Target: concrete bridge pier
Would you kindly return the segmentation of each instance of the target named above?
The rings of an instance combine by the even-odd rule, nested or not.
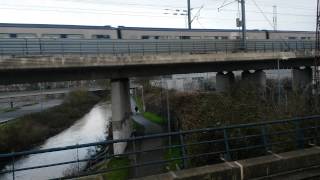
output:
[[[292,87],[294,91],[301,90],[303,90],[309,86],[311,86],[312,82],[312,69],[310,67],[306,67],[305,69],[298,68],[294,68],[292,71]]]
[[[225,74],[222,72],[218,72],[216,75],[216,91],[219,92],[223,92],[228,90],[232,85],[235,81],[235,76],[233,72],[229,72],[226,74]]]
[[[255,72],[251,73],[251,72],[247,70],[242,72],[242,82],[248,85],[253,85],[264,91],[266,90],[266,83],[267,79],[266,74],[263,70],[256,70]]]
[[[130,98],[129,89],[130,91],[129,83],[129,79],[125,78],[126,79],[112,79],[111,82],[111,93],[112,115],[112,128],[113,138],[114,140],[119,139],[129,138],[131,136],[132,130],[132,125],[130,117],[131,115]],[[117,143],[113,145],[114,151],[115,154],[120,154],[124,152],[127,144],[125,143]]]

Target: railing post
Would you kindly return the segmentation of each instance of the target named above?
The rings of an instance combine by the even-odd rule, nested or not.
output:
[[[42,50],[43,52],[42,47],[42,40],[40,38],[38,39],[39,45],[40,55],[44,54],[43,53]]]
[[[78,174],[77,175],[81,174],[80,173],[80,166],[79,155],[79,151],[77,146],[76,152],[77,154],[77,169],[78,173],[77,171]],[[78,146],[78,144],[76,145]]]
[[[133,154],[134,152],[133,157],[134,165],[137,165],[137,159],[136,144],[136,140],[134,140],[132,141],[133,145]],[[136,177],[137,175],[137,167],[134,167],[134,171]],[[135,136],[133,132],[133,138],[137,137]]]
[[[156,54],[158,54],[158,42],[157,40],[155,46],[156,44]]]
[[[224,136],[224,141],[226,154],[225,155],[225,160],[229,161],[230,159],[231,161],[230,149],[228,139],[227,129],[225,129],[223,130]]]
[[[128,51],[129,56],[131,54],[130,43],[129,41],[128,43],[128,47],[127,45]]]
[[[143,41],[142,43],[142,51],[143,57],[145,54],[145,45]]]
[[[80,54],[82,57],[82,42],[81,39],[79,43],[81,44],[79,44],[80,48],[79,46],[80,50]]]
[[[183,160],[183,168],[188,168],[188,166],[186,156],[186,151],[184,141],[184,134],[183,136],[180,132],[179,136],[180,138],[180,144],[182,145],[181,148]]]
[[[269,146],[268,137],[268,133],[266,125],[265,125],[261,127],[262,134],[262,138],[266,153],[270,150]]]
[[[25,38],[25,54],[28,55],[29,54],[28,51],[28,40],[29,39]]]
[[[217,43],[215,41],[214,44],[215,52],[218,53],[217,47]]]
[[[320,133],[319,120],[316,120],[316,132],[315,136],[316,134],[315,141],[316,145],[319,146],[320,144],[320,139],[319,135]]]
[[[299,120],[295,120],[297,121],[294,121],[295,127],[295,131],[296,147],[299,149],[303,149],[304,147],[304,137],[303,132],[300,126],[300,122],[301,123]]]
[[[207,53],[207,46],[208,46],[206,41],[203,41],[204,49],[204,53]]]
[[[100,56],[100,47],[98,39],[96,44],[97,46],[97,51],[96,51],[98,56],[99,54]]]
[[[113,55],[116,55],[115,50],[115,42],[112,42],[112,50],[113,48],[112,52],[113,50]]]
[[[12,174],[13,180],[15,180],[15,158],[13,154],[12,156]],[[13,151],[12,154],[14,153]]]
[[[254,41],[254,51],[257,52],[256,43],[256,41]]]
[[[62,55],[64,55],[64,47],[63,42],[64,41],[60,40],[60,44],[61,48],[60,46],[61,50]]]
[[[228,52],[228,42],[225,42],[225,51],[227,55]]]
[[[272,40],[272,52],[274,52],[275,51],[274,46],[274,42]]]

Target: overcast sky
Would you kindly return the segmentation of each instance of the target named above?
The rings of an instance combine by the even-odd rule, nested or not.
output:
[[[101,25],[122,26],[157,27],[161,27],[186,28],[186,15],[181,15],[187,6],[187,0],[178,0],[174,1],[170,0],[103,0],[0,0],[0,22],[5,23],[28,23],[51,24]],[[315,30],[316,16],[316,0],[246,0],[247,12],[247,25],[248,29],[273,29],[273,6],[277,5],[278,30]],[[224,28],[232,29],[236,28],[235,20],[239,15],[237,1],[217,11],[221,5],[234,1],[230,0],[191,0],[193,15],[197,15],[193,22],[193,28],[213,28],[217,29]]]

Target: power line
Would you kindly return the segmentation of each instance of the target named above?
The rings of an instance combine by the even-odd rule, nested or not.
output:
[[[0,9],[15,10],[22,10],[35,11],[52,12],[59,12],[75,14],[81,13],[84,14],[108,14],[112,15],[129,16],[133,16],[150,17],[157,17],[168,18],[168,16],[153,15],[145,14],[136,14],[122,13],[118,13],[102,12],[98,12],[80,11],[66,11],[54,9],[50,9],[44,10],[45,9],[28,8],[9,8],[1,7]],[[174,17],[177,18],[179,17]]]

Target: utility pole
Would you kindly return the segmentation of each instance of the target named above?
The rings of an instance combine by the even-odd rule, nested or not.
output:
[[[242,19],[242,49],[245,50],[246,50],[246,43],[247,45],[246,40],[246,15],[245,4],[245,0],[240,0],[241,2]]]
[[[313,77],[315,92],[317,94],[319,93],[320,79],[320,72],[319,68],[320,64],[320,0],[318,0],[317,3],[317,14],[316,31],[316,46],[315,51],[314,68]]]
[[[275,4],[273,7],[273,21],[274,31],[277,31],[277,7]]]
[[[188,29],[191,30],[192,28],[191,13],[191,2],[190,1],[192,0],[187,0],[188,8],[187,12],[188,10]]]

